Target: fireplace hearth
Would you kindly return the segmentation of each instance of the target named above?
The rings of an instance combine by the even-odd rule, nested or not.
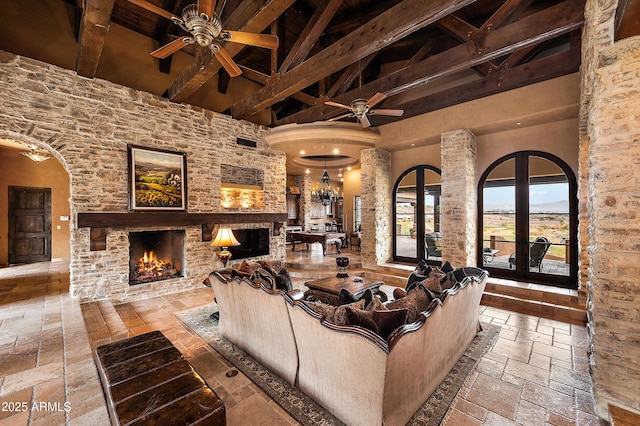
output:
[[[165,230],[161,231],[129,232],[129,284],[134,285],[175,278],[183,277],[184,256],[185,230]]]

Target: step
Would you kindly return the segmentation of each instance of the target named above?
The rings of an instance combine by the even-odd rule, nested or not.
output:
[[[102,299],[100,300],[86,303],[82,305],[83,316],[88,329],[88,334],[92,342],[92,347],[95,348],[103,344],[109,343],[130,337],[128,330],[122,319],[109,299]]]
[[[526,283],[489,277],[481,303],[485,305],[561,321],[582,325],[586,324],[586,308],[579,300],[577,290],[556,287],[533,283]]]

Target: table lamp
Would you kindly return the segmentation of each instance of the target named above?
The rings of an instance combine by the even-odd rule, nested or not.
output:
[[[217,232],[216,236],[210,246],[217,247],[221,247],[217,254],[217,256],[223,264],[225,268],[227,263],[232,256],[232,253],[228,251],[228,247],[233,246],[239,246],[240,244],[235,237],[231,229],[230,228],[220,227]]]

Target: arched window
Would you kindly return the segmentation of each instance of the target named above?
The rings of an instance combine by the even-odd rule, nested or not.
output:
[[[479,220],[478,233],[478,265],[490,271],[491,276],[531,281],[577,289],[577,186],[575,177],[569,166],[560,159],[548,153],[533,151],[512,153],[498,160],[485,171],[479,182],[478,201]]]
[[[437,262],[441,261],[440,245],[441,241],[440,226],[441,181],[440,170],[436,167],[425,165],[420,165],[407,170],[399,177],[394,186],[393,199],[394,234],[393,247],[393,257],[395,261],[416,262],[420,259]]]

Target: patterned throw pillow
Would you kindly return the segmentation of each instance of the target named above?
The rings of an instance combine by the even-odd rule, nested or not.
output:
[[[347,323],[346,311],[346,307],[350,307],[354,309],[364,310],[365,302],[364,298],[350,304],[344,305],[339,306],[335,308],[334,314],[332,318],[327,318],[327,321],[331,322],[337,325],[346,325]]]
[[[334,317],[336,307],[319,301],[305,301],[306,305],[312,309],[315,312],[323,316],[323,319],[328,319]]]
[[[417,287],[409,291],[405,297],[386,303],[385,307],[389,310],[403,309],[407,311],[406,318],[407,324],[416,321],[420,312],[426,308],[430,301],[428,299],[424,291]]]
[[[442,279],[435,275],[433,275],[425,280],[424,280],[420,283],[421,285],[439,296],[442,292],[442,287],[440,281]]]

